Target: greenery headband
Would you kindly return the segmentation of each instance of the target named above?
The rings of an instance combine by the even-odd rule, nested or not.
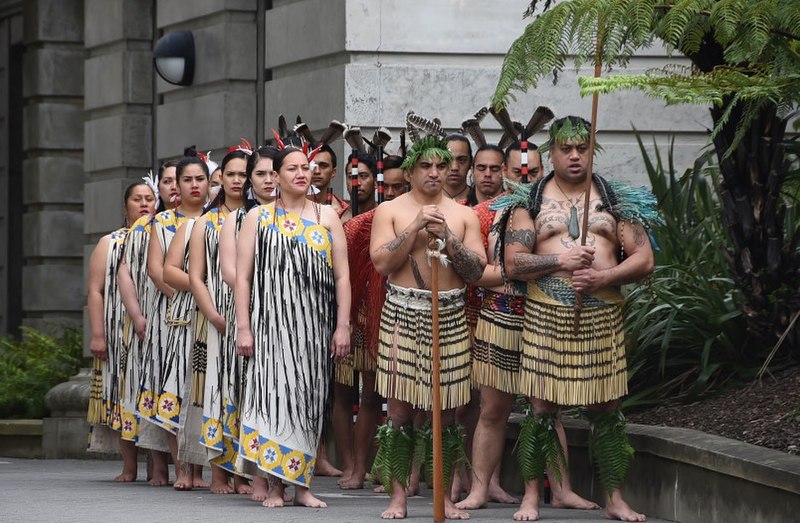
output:
[[[450,163],[453,157],[451,152],[447,149],[447,141],[443,138],[436,136],[427,136],[414,142],[408,150],[405,158],[400,168],[407,170],[411,170],[420,158],[424,159],[439,158],[443,161]]]
[[[591,123],[582,118],[575,116],[568,116],[554,121],[549,128],[549,137],[547,141],[539,147],[540,152],[548,152],[555,145],[560,145],[571,141],[587,143],[590,141],[591,129]],[[595,151],[602,150],[601,146],[595,141]]]

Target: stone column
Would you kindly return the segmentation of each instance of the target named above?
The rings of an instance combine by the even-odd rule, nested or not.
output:
[[[44,330],[55,324],[79,325],[84,299],[82,262],[83,248],[83,185],[84,177],[82,161],[83,135],[83,0],[31,0],[23,3],[25,53],[23,59],[23,115],[24,183],[23,200],[26,210],[23,216],[23,324]]]
[[[133,0],[85,0],[85,101],[83,106],[85,142],[83,160],[86,177],[84,188],[84,260],[87,264],[92,251],[100,237],[122,226],[124,218],[122,200],[125,187],[145,174],[151,163],[152,117],[152,3]],[[46,458],[96,457],[85,452],[88,427],[86,421],[91,375],[88,369],[83,369],[79,374],[49,391],[45,399],[52,415],[44,421],[43,446]],[[90,336],[88,322],[84,322],[84,339]],[[89,357],[87,341],[84,345],[84,355]],[[81,299],[85,298],[85,285],[80,290]]]
[[[87,179],[85,186],[84,232],[86,236],[86,262],[92,249],[100,237],[122,226],[124,220],[122,199],[124,190],[129,183],[141,179],[151,166],[152,150],[152,84],[153,78],[152,55],[152,3],[139,0],[85,0],[85,46],[86,50],[85,77],[84,129],[85,133],[84,163]]]

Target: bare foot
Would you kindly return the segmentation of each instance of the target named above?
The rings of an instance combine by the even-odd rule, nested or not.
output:
[[[193,487],[197,489],[209,489],[209,483],[204,480],[203,475],[203,466],[197,465],[192,465],[192,471],[193,477],[192,479],[193,483]]]
[[[131,471],[127,471],[123,469],[122,473],[115,477],[114,480],[116,482],[131,482],[136,481],[137,475],[137,470]]]
[[[165,476],[153,475],[148,483],[150,486],[157,487],[168,486],[169,484],[168,478]]]
[[[329,461],[322,461],[318,459],[317,463],[314,470],[314,476],[326,476],[337,477],[342,476],[342,471],[333,466]]]
[[[519,504],[520,502],[519,498],[513,496],[507,492],[498,484],[490,483],[488,489],[488,500],[492,502],[502,503],[507,504]]]
[[[352,469],[347,469],[347,468],[341,471],[341,476],[339,480],[337,480],[337,485],[341,485],[342,481],[343,482],[349,481],[353,474],[353,473]]]
[[[449,501],[456,502],[460,499],[460,495],[462,490],[462,479],[460,473],[457,471],[454,475],[452,480],[451,487],[449,495]]]
[[[250,500],[258,502],[264,502],[267,498],[269,489],[268,484],[266,478],[254,476],[252,484],[253,488],[252,494]]]
[[[630,522],[642,522],[646,521],[646,515],[635,512],[620,496],[612,496],[612,500],[609,501],[604,512],[604,516],[608,519]]]
[[[234,494],[234,489],[227,481],[223,482],[217,482],[212,480],[212,482],[209,489],[212,494]]]
[[[465,499],[455,504],[455,507],[462,510],[473,510],[482,509],[487,506],[487,499],[482,497],[476,492],[471,492]]]
[[[294,505],[297,506],[303,506],[311,508],[326,508],[327,504],[314,496],[308,488],[297,487],[295,492]]]
[[[280,487],[274,487],[270,488],[266,499],[263,501],[262,506],[269,508],[280,508],[284,507],[284,489]]]
[[[184,471],[176,467],[178,469],[176,480],[174,484],[173,483],[173,488],[178,491],[188,491],[192,490],[193,486],[193,481],[191,476]]]
[[[383,485],[379,485],[375,487],[374,486],[373,491],[375,493],[386,493],[386,491]]]
[[[203,476],[198,477],[196,476],[192,478],[193,487],[196,489],[207,489],[210,487],[209,483],[205,481],[202,477]]]
[[[465,520],[469,519],[470,515],[466,512],[458,509],[453,503],[446,499],[445,500],[445,515],[446,519],[455,520]]]
[[[598,504],[583,498],[571,490],[569,491],[562,491],[557,496],[554,492],[551,501],[551,507],[556,508],[588,510],[592,510],[601,508]]]
[[[381,513],[381,519],[405,519],[407,514],[407,504],[405,499],[401,498],[392,497],[389,505],[386,510]]]
[[[209,489],[212,494],[230,494],[234,493],[234,488],[230,486],[229,479],[229,475],[226,470],[215,465],[212,465],[211,472],[212,481]]]
[[[166,456],[159,452],[159,455],[152,457],[152,465],[149,469],[149,474],[148,485],[155,487],[169,486],[169,474],[166,462]]]
[[[520,508],[513,516],[514,521],[535,521],[539,519],[538,505],[539,501],[538,482],[530,482],[525,484],[525,494],[522,500]]]
[[[253,494],[253,488],[249,483],[246,478],[238,475],[234,475],[234,490],[236,494]]]
[[[344,477],[337,482],[340,488],[341,489],[346,490],[363,489],[364,485],[365,478],[365,474],[353,474],[346,479]]]
[[[408,487],[406,489],[406,496],[409,497],[413,497],[418,495],[420,490],[419,483],[419,482],[414,483],[410,482]]]
[[[538,504],[538,500],[535,502],[529,500],[523,499],[520,508],[513,516],[513,520],[518,521],[535,521],[539,519]]]

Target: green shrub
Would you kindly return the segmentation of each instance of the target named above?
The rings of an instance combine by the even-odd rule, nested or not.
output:
[[[66,328],[59,336],[53,336],[28,328],[22,327],[22,339],[0,338],[0,418],[42,418],[48,413],[44,403],[44,397],[48,390],[57,384],[67,380],[79,370],[81,362],[83,338],[80,330],[73,328]]]
[[[725,254],[728,243],[714,187],[717,182],[718,170],[708,164],[709,155],[701,156],[693,167],[678,178],[672,162],[672,143],[665,166],[657,147],[653,162],[637,136],[654,193],[658,199],[665,224],[653,231],[661,251],[656,253],[656,269],[649,283],[636,287],[629,296],[626,323],[629,343],[628,352],[630,395],[623,405],[627,408],[640,407],[678,399],[689,400],[733,382],[753,378],[769,349],[749,343],[746,321],[737,305],[738,291],[728,272]]]

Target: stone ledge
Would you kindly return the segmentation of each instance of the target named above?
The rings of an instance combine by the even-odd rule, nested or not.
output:
[[[631,444],[637,452],[651,454],[669,460],[687,464],[704,469],[787,491],[796,494],[800,494],[800,457],[742,442],[690,429],[633,424],[628,424],[627,432]],[[565,418],[564,422],[570,446],[588,447],[589,431],[586,421]]]
[[[800,457],[688,429],[629,424],[627,432],[636,454],[622,488],[631,505],[651,516],[689,523],[727,523],[731,521],[754,521],[759,522],[794,521],[800,501]],[[569,444],[570,478],[574,489],[581,495],[599,502],[604,494],[590,463],[588,422],[574,419],[564,419]],[[511,491],[518,491],[523,487],[515,457],[511,452],[517,438],[522,415],[513,415],[509,421],[503,467],[503,485]]]
[[[18,420],[0,420],[0,436],[41,436],[43,433],[43,421],[40,419],[20,419]]]
[[[16,458],[40,458],[44,457],[42,445],[43,433],[43,421],[34,419],[22,419],[18,420],[0,420],[0,456]]]

